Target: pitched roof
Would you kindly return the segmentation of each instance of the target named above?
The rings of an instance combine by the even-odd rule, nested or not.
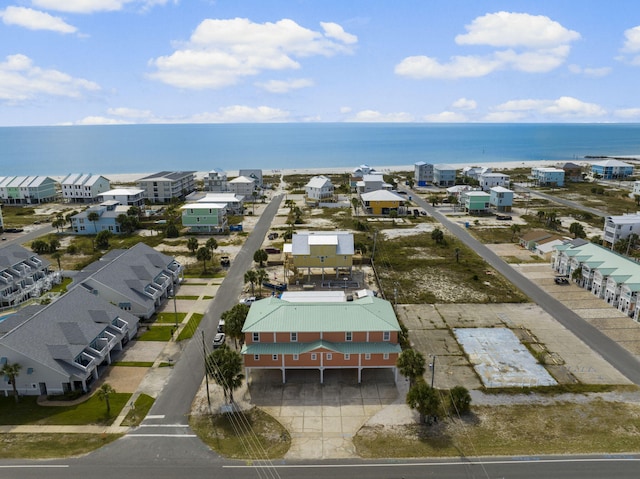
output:
[[[321,176],[316,176],[312,177],[309,181],[305,186],[305,187],[312,188],[322,188],[326,186],[332,186],[331,180],[325,176],[319,175]]]
[[[306,255],[310,254],[310,249],[312,245],[336,245],[336,255],[353,255],[355,251],[354,246],[353,233],[339,231],[327,232],[320,232],[298,232],[292,236],[292,253],[295,255]]]
[[[404,202],[405,198],[399,195],[388,190],[377,190],[371,192],[360,194],[362,201],[397,201]]]

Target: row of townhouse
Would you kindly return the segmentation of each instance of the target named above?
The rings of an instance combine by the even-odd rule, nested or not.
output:
[[[53,178],[46,176],[11,176],[9,177],[0,177],[0,199],[3,203],[11,205],[26,205],[46,203],[54,201],[57,196],[57,187],[58,183]]]
[[[110,181],[103,176],[91,174],[69,174],[60,182],[63,201],[73,203],[94,203],[99,195],[110,190]]]
[[[594,296],[604,299],[607,303],[624,313],[636,321],[640,319],[637,304],[640,287],[640,264],[601,246],[580,239],[576,239],[555,247],[555,252],[552,258],[552,266],[557,273],[571,278],[580,286],[592,292]]]
[[[60,283],[61,279],[59,272],[50,271],[50,263],[45,259],[17,244],[10,244],[0,249],[0,307],[14,307],[34,297],[38,297],[45,292],[50,290],[53,285]]]
[[[327,294],[311,292],[295,293],[284,293],[281,298],[272,297],[254,302],[251,306],[243,328],[244,342],[242,352],[247,377],[255,370],[277,370],[281,372],[282,382],[286,382],[288,372],[295,370],[318,370],[320,383],[324,382],[327,371],[348,369],[356,372],[358,383],[362,382],[363,371],[370,369],[390,369],[397,380],[396,363],[401,350],[398,340],[400,327],[390,302],[368,294],[351,300],[342,292]]]
[[[18,363],[23,367],[15,382],[20,395],[60,394],[78,390],[86,392],[111,363],[114,357],[136,335],[140,318],[148,318],[174,293],[182,274],[182,266],[173,258],[160,253],[142,242],[129,249],[112,251],[77,274],[68,292],[49,304],[28,306],[4,317],[0,322],[0,363]],[[9,394],[13,387],[5,376],[0,382],[0,393]]]

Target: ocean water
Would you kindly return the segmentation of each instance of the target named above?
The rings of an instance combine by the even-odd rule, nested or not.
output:
[[[25,175],[64,175],[71,173],[117,174],[122,173],[148,173],[166,170],[208,171],[217,168],[227,171],[236,171],[241,168],[284,169],[339,167],[355,167],[364,163],[374,167],[401,165],[411,165],[416,162],[480,165],[484,162],[578,161],[585,156],[640,156],[640,124],[338,124],[314,123],[310,124],[228,124],[8,127],[0,127],[0,176]]]

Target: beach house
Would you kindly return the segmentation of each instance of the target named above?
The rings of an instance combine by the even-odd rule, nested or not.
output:
[[[390,184],[385,182],[382,174],[373,173],[375,174],[367,174],[362,177],[362,179],[357,182],[356,186],[358,194],[368,193],[369,192],[381,190],[390,190],[394,187]]]
[[[204,196],[196,200],[199,203],[215,203],[224,204],[226,208],[226,215],[242,215],[244,212],[244,206],[243,197],[230,192],[225,193],[208,193]]]
[[[228,188],[231,193],[239,197],[242,197],[244,201],[252,201],[254,197],[254,193],[258,194],[257,193],[257,184],[255,180],[251,178],[243,176],[240,176],[233,179],[228,182]]]
[[[326,375],[336,370],[353,370],[359,384],[363,381],[363,371],[387,369],[397,378],[396,363],[401,350],[398,340],[400,327],[392,307],[388,301],[369,295],[350,301],[344,293],[339,297],[314,296],[310,292],[301,298],[288,300],[272,297],[257,301],[252,304],[242,330],[244,337],[242,352],[247,378],[256,370],[280,370],[283,384],[287,379],[287,373],[293,370],[318,370],[319,382],[324,383]]]
[[[206,174],[203,180],[204,184],[204,190],[210,192],[215,192],[220,193],[228,191],[227,180],[227,176],[226,172],[218,169],[214,169]]]
[[[333,199],[335,189],[330,179],[323,175],[312,177],[305,186],[305,193],[308,201],[314,203],[321,201],[329,201]]]
[[[182,226],[188,228],[190,233],[219,234],[225,232],[228,226],[227,221],[226,205],[221,203],[196,202],[192,203],[188,203],[181,207],[182,215]]]
[[[464,209],[466,211],[471,214],[480,214],[485,213],[489,210],[490,204],[490,194],[483,191],[473,190],[461,192],[460,198],[460,202]]]
[[[605,245],[612,248],[618,241],[627,239],[630,235],[634,234],[640,236],[640,213],[636,213],[632,214],[627,214],[611,216],[606,216],[603,232],[603,241]]]
[[[263,188],[263,173],[261,169],[239,169],[238,176],[243,176],[251,179],[254,181],[256,188]]]
[[[402,214],[406,199],[404,197],[386,189],[383,189],[361,194],[360,198],[365,210],[366,214],[373,215],[389,215],[392,211],[396,211],[398,214]]]
[[[196,190],[195,183],[195,171],[163,171],[138,179],[137,182],[137,187],[144,190],[144,198],[153,203],[167,203],[172,201],[172,199],[183,200],[192,192]]]
[[[17,364],[21,366],[15,385],[11,384],[8,377],[0,378],[0,393],[7,395],[12,394],[14,385],[19,395],[38,396],[62,394],[77,391],[88,392],[91,387],[106,371],[108,366],[128,342],[137,334],[138,318],[84,289],[78,288],[68,292],[55,301],[45,306],[34,305],[23,308],[0,321],[0,364]]]
[[[489,203],[499,212],[508,212],[512,210],[514,192],[510,189],[500,186],[496,186],[491,188],[489,193],[490,195]]]
[[[8,177],[0,177],[0,199],[3,203],[11,205],[25,205],[46,203],[55,201],[57,196],[57,187],[58,183],[52,178],[45,176],[10,176]]]
[[[340,231],[299,232],[292,235],[290,253],[287,253],[286,264],[289,269],[294,269],[302,273],[306,272],[310,278],[312,270],[316,270],[321,274],[323,279],[327,269],[333,270],[336,278],[341,274],[347,274],[351,276],[353,263],[354,247],[354,239],[352,233]]]
[[[108,231],[113,234],[122,234],[122,229],[119,220],[119,215],[127,215],[131,206],[121,205],[118,201],[110,200],[97,205],[92,206],[81,212],[70,217],[72,233],[79,235],[95,235],[102,231]]]
[[[545,186],[560,187],[564,186],[564,181],[565,173],[563,169],[550,167],[534,167],[531,171],[531,176],[536,185],[541,186]]]
[[[609,159],[599,162],[595,162],[591,164],[591,174],[595,177],[603,179],[623,179],[633,175],[633,165],[614,159]]]
[[[478,180],[480,188],[484,191],[488,191],[492,188],[498,186],[508,188],[510,184],[510,176],[505,174],[499,173],[487,172],[489,173],[483,173],[478,176]]]
[[[452,186],[455,184],[457,173],[457,169],[449,165],[443,164],[435,164],[433,167],[433,184],[437,186],[444,187]]]
[[[414,163],[414,181],[417,186],[425,186],[433,182],[433,164],[422,161]]]
[[[63,201],[71,203],[94,203],[99,201],[99,195],[111,189],[109,180],[103,176],[91,174],[69,174],[60,182],[62,193],[62,197]]]
[[[584,176],[581,166],[572,162],[565,162],[561,167],[565,173],[565,182],[583,182]]]
[[[128,207],[134,206],[140,208],[144,207],[144,190],[137,188],[115,188],[117,189],[112,189],[98,195],[98,202],[101,203],[109,201],[115,201],[121,205],[130,206]]]

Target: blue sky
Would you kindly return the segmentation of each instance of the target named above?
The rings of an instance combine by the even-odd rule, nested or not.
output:
[[[0,126],[100,124],[290,122],[640,122],[640,3],[636,0],[597,1],[541,0],[150,0],[3,0],[0,4]]]

